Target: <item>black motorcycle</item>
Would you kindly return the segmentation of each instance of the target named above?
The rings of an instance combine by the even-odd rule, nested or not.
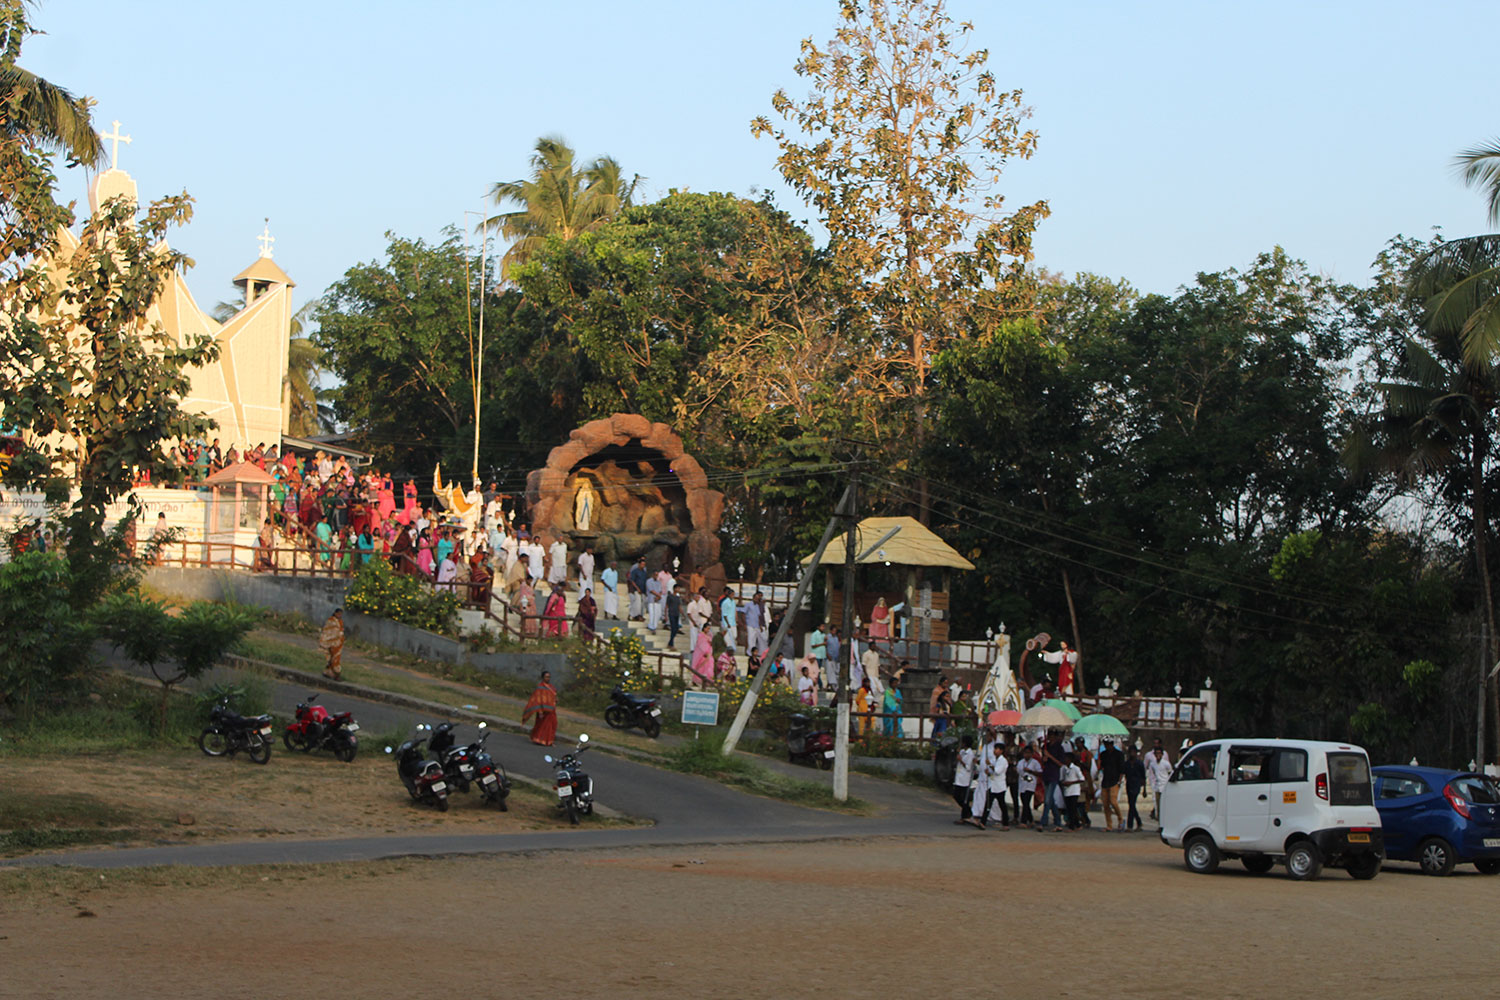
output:
[[[443,769],[439,762],[426,759],[423,749],[428,737],[415,735],[394,750],[399,776],[413,799],[419,801],[430,801],[441,811],[448,811],[448,788]],[[388,745],[384,751],[389,754],[394,752]],[[432,728],[418,725],[418,730]]]
[[[209,723],[199,735],[198,744],[203,753],[210,756],[232,756],[243,749],[255,763],[264,764],[270,760],[272,745],[272,721],[269,715],[247,717],[231,711],[225,699],[212,707]]]
[[[792,763],[800,763],[826,770],[832,767],[835,754],[835,743],[834,734],[820,730],[814,730],[809,717],[799,712],[788,716],[788,727],[785,739],[788,761]]]
[[[485,746],[489,735],[487,723],[481,722],[477,725],[481,732],[480,739],[467,745],[455,745],[454,726],[451,722],[436,727],[428,743],[429,748],[442,766],[447,782],[466,794],[471,784],[477,785],[486,802],[497,804],[501,811],[508,811],[507,800],[511,785],[503,766],[494,761]]]
[[[589,742],[588,734],[580,734],[575,750],[566,754],[560,759],[554,759],[551,754],[544,755],[544,760],[556,768],[554,788],[558,797],[558,808],[565,812],[570,822],[577,826],[582,815],[594,813],[592,779],[582,770],[579,758]]]
[[[605,721],[611,728],[618,729],[641,728],[647,736],[654,739],[660,734],[662,709],[658,706],[658,697],[624,691],[620,685],[616,685],[611,693],[612,704],[607,707],[604,714]]]

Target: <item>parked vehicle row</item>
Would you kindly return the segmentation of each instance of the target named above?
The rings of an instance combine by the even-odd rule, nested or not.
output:
[[[1315,880],[1325,867],[1344,868],[1355,879],[1374,879],[1386,859],[1417,862],[1425,873],[1448,875],[1457,863],[1470,862],[1483,874],[1500,873],[1500,786],[1484,775],[1415,766],[1370,767],[1366,752],[1358,746],[1329,742],[1275,739],[1220,739],[1197,744],[1183,755],[1160,797],[1161,840],[1183,850],[1185,865],[1194,872],[1211,873],[1225,860],[1238,860],[1252,873],[1266,873],[1279,862],[1295,880]]]
[[[203,753],[210,756],[233,756],[243,749],[254,763],[264,764],[270,761],[273,729],[270,715],[244,716],[229,710],[227,698],[212,706],[209,723],[200,733],[198,744]]]

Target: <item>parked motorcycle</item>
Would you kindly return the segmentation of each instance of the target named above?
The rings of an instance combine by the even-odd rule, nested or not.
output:
[[[423,748],[429,737],[415,735],[394,750],[399,776],[413,799],[419,801],[430,801],[441,811],[448,811],[448,787],[442,766],[439,762],[426,759]],[[417,726],[418,730],[431,730],[431,726]],[[384,749],[387,754],[393,753],[392,748],[388,746]]]
[[[611,728],[618,729],[641,728],[647,736],[654,739],[660,734],[662,711],[658,705],[658,697],[624,691],[620,685],[616,685],[611,693],[612,704],[607,707],[604,714],[605,721]]]
[[[812,730],[810,717],[799,713],[788,716],[788,728],[785,739],[788,761],[794,763],[801,763],[827,770],[831,768],[835,754],[833,734],[825,731]]]
[[[333,715],[316,702],[316,693],[309,693],[306,702],[297,704],[294,719],[283,732],[283,741],[288,750],[298,750],[305,753],[317,749],[330,749],[340,761],[348,762],[353,760],[357,751],[357,738],[354,734],[361,728],[348,711]]]
[[[471,784],[477,785],[486,802],[496,803],[502,811],[507,811],[510,782],[502,766],[494,761],[485,747],[489,734],[487,723],[481,721],[478,726],[481,731],[480,739],[467,745],[455,745],[454,726],[451,722],[436,727],[429,741],[429,748],[442,766],[448,783],[460,791],[467,793]]]
[[[959,739],[955,736],[944,736],[939,739],[933,755],[933,773],[935,786],[945,791],[952,788],[956,773],[959,749]]]
[[[593,780],[582,770],[579,758],[589,742],[588,734],[580,734],[575,750],[566,754],[560,759],[555,760],[551,754],[544,755],[544,760],[556,767],[555,790],[558,797],[558,808],[565,812],[570,822],[575,825],[579,823],[581,815],[593,813]]]
[[[212,707],[209,723],[199,735],[198,744],[203,753],[210,756],[232,756],[243,749],[251,760],[259,764],[265,764],[270,760],[272,745],[272,721],[269,715],[246,717],[229,710],[226,698]]]

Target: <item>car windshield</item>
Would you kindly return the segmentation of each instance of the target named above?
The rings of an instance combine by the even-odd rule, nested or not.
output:
[[[1500,804],[1500,792],[1492,781],[1475,776],[1465,776],[1451,780],[1450,785],[1454,792],[1471,804],[1486,805]]]
[[[1370,771],[1367,759],[1363,754],[1331,752],[1327,755],[1330,785],[1330,804],[1337,806],[1371,805],[1373,801]]]

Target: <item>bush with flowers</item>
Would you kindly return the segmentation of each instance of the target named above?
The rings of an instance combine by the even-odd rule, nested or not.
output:
[[[570,656],[574,676],[568,687],[570,692],[586,697],[607,697],[617,684],[630,692],[658,692],[658,679],[655,673],[645,671],[642,667],[644,647],[641,639],[632,632],[613,627],[601,642],[585,644]]]
[[[424,579],[412,575],[395,573],[386,559],[370,559],[353,580],[345,598],[345,606],[351,610],[434,632],[447,632],[455,626],[459,605],[457,598],[449,593],[436,591]]]

